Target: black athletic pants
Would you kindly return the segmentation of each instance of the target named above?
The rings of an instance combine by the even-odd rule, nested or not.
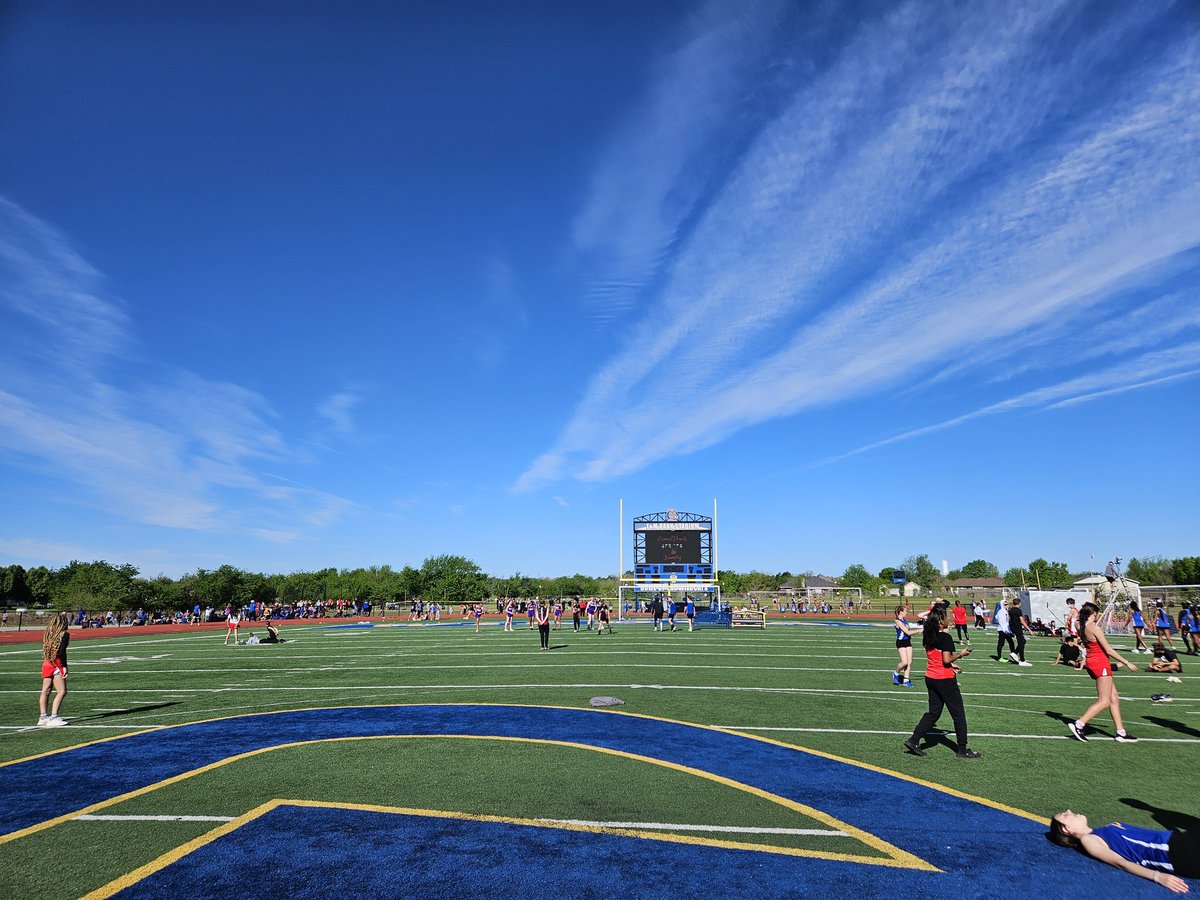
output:
[[[1025,661],[1024,651],[1026,644],[1026,640],[1023,628],[1018,627],[1018,630],[1014,634],[1016,645],[1016,653],[1020,661]]]
[[[1004,659],[1002,651],[1005,641],[1007,641],[1010,651],[1014,653],[1016,652],[1012,633],[1001,631],[998,634],[998,639],[996,655],[999,658]]]
[[[944,708],[948,709],[954,723],[957,741],[957,749],[961,751],[968,748],[967,724],[961,695],[956,678],[934,679],[925,677],[928,694],[929,708],[918,724],[910,741],[917,745],[938,720]]]
[[[1173,866],[1175,875],[1186,878],[1200,878],[1200,828],[1186,832],[1176,831],[1172,833],[1168,846],[1168,856]]]
[[[550,624],[548,623],[538,623],[538,626],[541,648],[545,649],[548,648],[549,635],[550,631]]]
[[[956,635],[957,641],[965,641],[969,640],[968,626],[965,623],[960,625],[960,624],[955,623]]]

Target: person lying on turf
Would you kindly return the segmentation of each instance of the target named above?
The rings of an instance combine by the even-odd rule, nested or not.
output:
[[[1093,858],[1152,881],[1177,893],[1188,893],[1189,887],[1183,878],[1200,878],[1200,832],[1160,831],[1119,823],[1115,823],[1094,829],[1089,826],[1086,816],[1067,810],[1054,816],[1047,837],[1057,845],[1077,850]]]

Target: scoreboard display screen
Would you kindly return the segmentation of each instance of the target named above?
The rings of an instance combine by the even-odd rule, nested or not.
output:
[[[699,563],[701,559],[700,531],[646,531],[645,536],[645,562],[651,564]]]

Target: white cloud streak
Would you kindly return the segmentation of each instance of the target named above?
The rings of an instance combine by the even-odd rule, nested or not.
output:
[[[780,115],[758,133],[674,253],[665,284],[625,349],[597,373],[562,436],[518,479],[516,490],[532,489],[568,476],[587,481],[611,479],[663,458],[708,447],[750,424],[912,384],[940,367],[960,379],[983,379],[1032,341],[1087,332],[1089,317],[1129,303],[1169,314],[1154,327],[1161,343],[1186,342],[1197,320],[1186,304],[1164,300],[1163,273],[1186,265],[1200,234],[1200,42],[1194,29],[1177,31],[1156,56],[1112,75],[1145,24],[1170,13],[1170,4],[1140,4],[1103,16],[1079,3],[972,6],[948,16],[941,7],[913,1],[852,34],[827,69],[797,87]],[[661,409],[704,409],[704,416],[659,416]],[[1120,367],[1111,373],[1132,385],[1145,380]],[[1075,36],[1068,47],[1055,37],[1069,25]],[[637,153],[607,164],[637,167]]]
[[[254,465],[291,456],[268,403],[260,395],[234,384],[207,379],[193,373],[139,363],[128,316],[118,303],[104,295],[100,277],[58,232],[8,201],[0,198],[0,310],[6,323],[4,352],[0,362],[0,446],[7,464],[59,479],[80,490],[74,500],[113,512],[129,521],[182,529],[264,533],[272,522],[319,524],[346,511],[347,502],[321,491],[279,486],[256,474]],[[117,358],[152,371],[120,383],[110,373]]]

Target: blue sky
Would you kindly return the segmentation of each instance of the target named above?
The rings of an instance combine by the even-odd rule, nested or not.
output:
[[[420,562],[433,553],[464,553],[493,575],[609,574],[631,559],[630,517],[671,508],[718,515],[720,567],[836,574],[857,561],[876,571],[917,552],[955,567],[981,556],[1005,569],[1043,555],[1084,571],[1113,556],[1196,555],[1200,528],[1200,18],[1191,2],[803,3],[40,3],[16,0],[0,17],[0,562],[60,566],[74,558],[133,563],[148,577],[228,564],[262,572]]]

